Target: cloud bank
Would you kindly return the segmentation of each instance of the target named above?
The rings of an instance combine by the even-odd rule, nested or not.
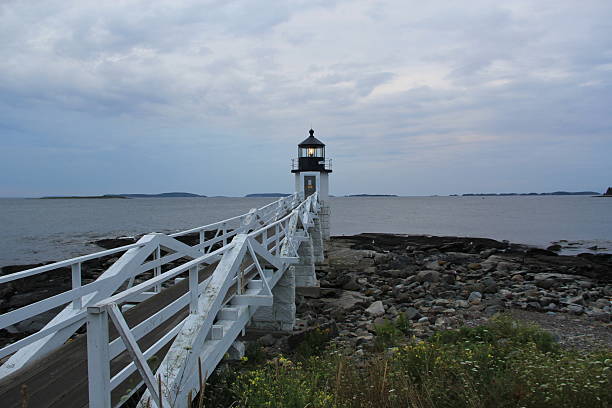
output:
[[[191,191],[211,195],[235,195],[263,191],[290,191],[293,187],[288,162],[312,125],[333,159],[332,193],[393,193],[410,195],[513,191],[602,190],[612,183],[612,11],[610,1],[517,1],[513,2],[319,1],[125,1],[114,2],[6,1],[0,4],[0,196],[129,192]]]

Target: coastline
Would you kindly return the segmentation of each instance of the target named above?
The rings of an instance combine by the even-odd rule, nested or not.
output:
[[[339,299],[349,292],[349,309],[358,303],[365,307],[380,297],[395,314],[409,310],[415,323],[429,312],[433,312],[423,332],[430,335],[438,317],[455,317],[473,312],[491,314],[503,309],[514,309],[544,313],[561,313],[609,322],[612,311],[604,301],[612,294],[612,254],[599,254],[559,255],[555,252],[526,245],[499,241],[490,238],[366,233],[349,236],[334,236],[329,243],[327,263],[317,271],[324,298]],[[0,314],[59,293],[70,287],[70,269],[64,268],[45,275],[0,287]],[[42,328],[53,315],[52,314],[37,317],[0,332],[0,345],[6,344]],[[116,255],[83,263],[83,283],[91,282],[116,260]],[[101,249],[110,249],[135,242],[136,238],[121,238],[96,241]],[[444,286],[446,291],[456,291],[454,297],[437,303],[433,287]],[[38,266],[34,265],[14,265],[1,268],[0,274],[4,275]],[[192,246],[199,238],[193,234],[180,238],[185,243]],[[332,316],[318,315],[315,321],[332,317],[337,323],[341,317],[332,312]],[[477,305],[469,300],[472,292],[479,292]],[[348,325],[350,330],[359,328]],[[423,310],[414,306],[426,306]]]

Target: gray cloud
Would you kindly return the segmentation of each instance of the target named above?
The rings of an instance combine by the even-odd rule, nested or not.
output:
[[[59,1],[2,3],[0,11],[0,195],[96,192],[177,189],[179,184],[188,190],[211,194],[238,194],[258,190],[289,190],[291,186],[286,164],[311,124],[337,160],[332,187],[338,193],[365,191],[422,194],[493,190],[603,189],[611,173],[610,160],[602,160],[602,152],[612,151],[612,25],[607,17],[612,10],[608,1],[551,1],[499,3],[480,1],[458,4],[445,2],[351,1],[192,1],[102,3],[85,1],[73,5]],[[11,177],[26,159],[37,158],[17,180]],[[245,168],[258,170],[256,184],[240,175]],[[105,177],[90,178],[91,165],[102,167]],[[189,177],[200,172],[224,177]],[[557,175],[553,181],[543,167]],[[364,174],[357,184],[354,173]]]

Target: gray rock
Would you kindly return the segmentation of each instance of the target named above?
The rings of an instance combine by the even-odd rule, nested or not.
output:
[[[440,261],[434,261],[427,263],[423,266],[429,270],[431,270],[440,271],[444,269],[443,263],[442,265]]]
[[[455,307],[460,308],[467,308],[469,307],[469,303],[465,300],[456,300],[455,303]]]
[[[377,266],[378,265],[384,264],[388,262],[393,258],[392,254],[384,253],[375,253],[374,256],[374,262]]]
[[[359,292],[353,291],[341,291],[339,298],[326,298],[320,300],[325,304],[329,304],[336,308],[340,308],[346,310],[352,309],[356,304],[368,300],[368,298],[364,295]]]
[[[547,279],[537,280],[535,282],[536,286],[537,286],[544,289],[549,289],[556,285],[556,281],[553,279],[549,279],[551,278]]]
[[[490,277],[487,277],[481,280],[482,290],[483,293],[496,293],[498,288],[497,283],[494,279]]]
[[[464,263],[477,262],[480,258],[480,257],[474,254],[465,253],[457,252],[447,252],[444,257],[448,262],[460,263]]]
[[[568,311],[573,314],[578,315],[582,314],[584,310],[584,308],[580,305],[575,304],[571,304],[567,306]]]
[[[375,337],[371,334],[366,334],[368,335],[363,335],[356,337],[355,342],[356,340],[356,345],[359,346],[363,345],[371,341]],[[363,350],[358,350],[361,351]]]
[[[527,305],[528,308],[534,310],[539,311],[543,308],[542,307],[539,302],[528,302]]]
[[[355,275],[351,275],[349,278],[348,282],[344,283],[342,286],[343,289],[353,291],[357,291],[362,288],[362,284],[361,286],[357,281]]]
[[[477,305],[481,303],[482,299],[482,295],[480,292],[474,291],[475,292],[471,292],[467,300],[468,302],[469,303],[473,305]]]
[[[275,344],[276,344],[276,339],[273,335],[269,334],[267,334],[258,339],[260,340],[259,341],[262,345],[267,347],[272,346]]]
[[[538,273],[532,276],[535,282],[536,282],[548,279],[551,279],[559,283],[572,283],[576,281],[585,278],[577,275],[566,274],[547,272],[541,272],[543,273]]]
[[[557,304],[553,303],[549,303],[549,304],[545,306],[546,311],[547,310],[554,311],[558,309],[558,308]]]
[[[396,296],[396,302],[399,303],[408,303],[412,302],[412,295],[408,292],[403,292]]]
[[[578,295],[573,297],[567,298],[566,303],[571,304],[584,305],[584,299],[582,295]]]
[[[373,316],[380,316],[384,315],[385,311],[382,301],[376,301],[371,304],[365,311],[369,314]]]
[[[404,312],[407,319],[412,320],[417,320],[421,318],[422,316],[419,310],[413,307],[408,307],[406,311]]]
[[[434,304],[438,306],[448,306],[451,302],[451,301],[447,299],[441,299],[443,298],[434,300]]]
[[[439,282],[440,278],[440,273],[436,271],[432,270],[424,270],[417,273],[416,277],[417,281],[422,282]]]
[[[510,272],[515,270],[518,269],[519,265],[514,263],[508,262],[499,262],[496,267],[497,271],[502,272]]]

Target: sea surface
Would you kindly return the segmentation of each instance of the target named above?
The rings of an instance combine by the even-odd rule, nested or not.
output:
[[[367,232],[485,237],[544,247],[561,240],[565,253],[592,252],[612,252],[612,198],[599,198],[587,196],[556,196],[466,197],[343,197],[331,198],[331,235],[349,235]],[[150,232],[169,233],[207,224],[247,212],[251,208],[260,207],[276,199],[270,198],[142,198],[138,199],[80,199],[76,200],[0,199],[0,266],[46,262],[94,252],[102,250],[91,242],[99,239],[138,235]],[[587,250],[596,245],[598,250]]]

